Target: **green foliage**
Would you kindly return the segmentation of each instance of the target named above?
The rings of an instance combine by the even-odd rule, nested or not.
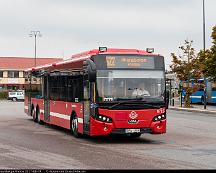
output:
[[[182,52],[182,55],[179,55],[178,57],[173,53],[171,53],[172,61],[173,62],[171,66],[170,67],[172,71],[172,72],[176,73],[177,77],[181,80],[184,81],[188,81],[193,78],[193,79],[197,79],[201,77],[199,65],[197,62],[197,56],[193,47],[192,46],[193,41],[189,41],[185,40],[185,45],[179,47]]]
[[[5,99],[7,99],[8,95],[8,92],[4,91],[0,92],[0,100]]]
[[[213,29],[212,34],[211,36],[213,41],[211,42],[213,43],[212,47],[208,50],[206,50],[206,55],[205,53],[206,60],[205,64],[206,68],[205,69],[206,75],[208,78],[209,76],[211,80],[215,82],[216,80],[216,26],[214,26]]]
[[[200,72],[203,74],[201,75],[206,77],[208,76],[207,72],[208,74],[208,67],[207,62],[208,64],[207,60],[208,62],[208,57],[212,56],[211,55],[211,54],[210,50],[205,50],[205,54],[203,50],[199,50],[201,51],[198,53],[198,58],[196,63],[199,64]]]
[[[184,88],[186,92],[185,101],[185,107],[190,107],[190,95],[194,92],[194,88],[190,86],[190,80],[193,79],[195,80],[201,77],[201,73],[202,74],[200,70],[199,63],[197,63],[197,56],[193,47],[192,46],[193,41],[191,41],[185,40],[185,41],[184,45],[179,47],[182,53],[181,55],[177,56],[173,53],[171,53],[172,60],[172,64],[170,67],[173,73],[175,73],[180,80],[186,82],[186,86]]]
[[[204,76],[209,78],[212,81],[216,82],[216,25],[215,25],[212,30],[212,36],[211,34],[212,40],[212,44],[213,44],[211,48],[204,51],[205,50],[200,50],[200,52],[196,55],[193,47],[192,46],[193,41],[189,41],[185,40],[184,46],[179,47],[182,52],[182,55],[177,56],[173,53],[171,53],[172,61],[173,62],[171,66],[170,65],[171,71],[175,73],[180,80],[185,81],[186,81],[186,86],[184,87],[186,91],[185,106],[186,107],[190,107],[190,96],[194,91],[195,93],[196,89],[190,87],[190,79],[195,79],[194,83],[196,80]]]

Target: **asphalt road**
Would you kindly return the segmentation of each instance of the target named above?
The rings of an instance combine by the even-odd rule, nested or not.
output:
[[[145,134],[136,139],[131,139],[113,136],[92,138],[88,137],[78,139],[71,136],[69,131],[57,127],[46,125],[40,125],[33,122],[24,112],[24,107],[23,102],[4,102],[0,101],[0,169],[86,169],[136,169],[140,170],[147,169],[216,169],[216,116],[208,115],[205,116],[197,113],[168,110],[167,118],[168,122],[167,133],[163,135],[155,135]]]

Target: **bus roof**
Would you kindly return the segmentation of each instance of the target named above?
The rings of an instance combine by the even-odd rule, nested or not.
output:
[[[111,48],[107,48],[106,51],[99,51],[99,49],[94,49],[77,54],[72,55],[71,58],[53,63],[51,63],[26,69],[25,72],[31,71],[44,70],[64,69],[70,68],[69,66],[73,64],[75,66],[73,67],[78,67],[78,69],[81,69],[82,65],[82,61],[86,60],[87,59],[93,55],[104,54],[128,54],[147,55],[153,55],[158,56],[158,55],[150,53],[147,52],[147,51],[135,49],[127,49]]]
[[[151,53],[149,53],[143,50],[133,49],[127,49],[111,48],[107,48],[107,50],[102,52],[99,51],[99,49],[93,49],[89,51],[83,52],[78,54],[72,55],[71,59],[72,58],[79,57],[90,55],[90,56],[100,54],[132,54],[147,55],[154,55]]]

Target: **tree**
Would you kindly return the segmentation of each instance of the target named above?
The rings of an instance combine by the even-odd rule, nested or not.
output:
[[[191,107],[190,102],[190,97],[192,93],[196,90],[196,85],[194,88],[190,83],[191,79],[196,80],[201,77],[200,69],[199,67],[199,63],[197,63],[197,56],[193,47],[192,46],[193,41],[191,40],[192,41],[185,40],[185,41],[184,45],[179,47],[179,48],[182,52],[182,54],[178,56],[177,56],[173,53],[171,53],[172,60],[172,64],[170,67],[172,71],[172,72],[176,73],[177,77],[186,84],[184,87],[186,94],[185,98],[184,99],[184,107]]]
[[[205,64],[206,68],[205,69],[206,75],[208,78],[209,76],[212,81],[216,82],[216,25],[215,25],[212,30],[213,30],[212,33],[211,38],[212,36],[213,41],[212,42],[213,44],[211,48],[205,52],[206,61]],[[203,56],[203,52],[202,51],[200,52],[201,56]]]

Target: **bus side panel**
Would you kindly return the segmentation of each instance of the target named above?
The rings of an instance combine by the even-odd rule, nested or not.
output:
[[[67,114],[67,103],[63,101],[56,101],[50,100],[50,123],[55,125],[60,126],[64,128],[70,129],[70,115]]]
[[[40,115],[40,120],[44,121],[44,100],[42,99],[37,99],[37,103],[39,107]]]
[[[191,95],[191,103],[201,103],[202,102],[202,98],[204,94],[204,91],[197,91]]]
[[[75,112],[77,116],[78,120],[78,132],[82,134],[83,134],[83,130],[84,126],[83,121],[84,123],[83,119],[84,121],[83,107],[83,103],[68,102],[68,103],[67,107],[68,106],[67,110],[68,108],[67,112],[68,110],[68,115],[72,115],[72,112]]]
[[[211,99],[211,103],[216,103],[216,91],[210,91],[212,92]]]

